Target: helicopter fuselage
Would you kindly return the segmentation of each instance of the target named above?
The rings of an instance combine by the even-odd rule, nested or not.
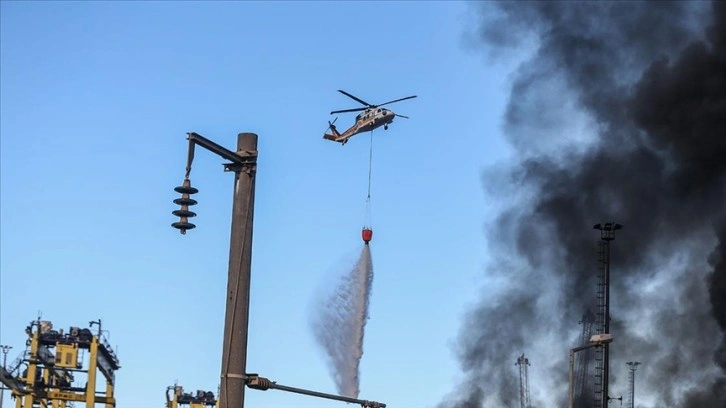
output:
[[[386,129],[396,116],[400,116],[404,118],[408,117],[396,114],[392,111],[381,107],[381,106],[417,97],[415,95],[390,101],[379,105],[372,105],[340,89],[339,92],[349,97],[366,106],[365,108],[361,108],[332,111],[331,114],[339,113],[361,111],[356,117],[355,123],[348,129],[341,134],[337,130],[333,123],[329,122],[329,128],[333,134],[324,133],[323,138],[344,144],[347,143],[348,139],[357,134],[374,130],[382,126]]]
[[[367,110],[356,116],[356,120],[355,124],[341,134],[337,132],[337,128],[331,123],[330,127],[334,134],[324,134],[324,138],[338,142],[343,144],[347,143],[348,139],[357,134],[365,132],[371,131],[382,126],[387,129],[389,124],[392,122],[396,115],[391,110],[380,108],[372,108]]]
[[[356,116],[356,121],[357,133],[369,131],[373,130],[381,126],[386,126],[392,122],[395,116],[393,112],[387,109],[381,108],[376,108],[374,109],[368,109],[362,113]]]

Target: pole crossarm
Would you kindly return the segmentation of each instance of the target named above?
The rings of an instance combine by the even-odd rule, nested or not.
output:
[[[583,350],[595,347],[601,346],[604,344],[600,343],[593,343],[585,345],[576,347],[571,349],[571,350],[573,354]]]
[[[234,167],[249,165],[255,165],[258,153],[256,150],[246,150],[235,153],[212,141],[202,136],[195,132],[188,132],[189,147],[187,165],[186,171],[187,169],[186,177],[188,178],[191,169],[191,165],[194,155],[194,144],[198,145],[232,162],[233,163],[225,165],[228,169],[234,169]]]

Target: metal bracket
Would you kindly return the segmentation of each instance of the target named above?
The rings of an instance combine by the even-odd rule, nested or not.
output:
[[[224,377],[230,378],[234,378],[246,380],[249,378],[248,376],[234,373],[228,373],[219,377],[222,378],[226,378]]]
[[[240,164],[240,163],[223,163],[225,173],[226,172],[243,172],[251,175],[254,171],[255,173],[257,168],[256,164],[256,160],[252,160],[252,161]]]
[[[241,164],[256,162],[258,151],[247,151],[233,152],[210,140],[194,132],[188,132],[188,139],[191,143],[199,145],[212,152],[234,163]],[[191,152],[190,158],[194,155]]]

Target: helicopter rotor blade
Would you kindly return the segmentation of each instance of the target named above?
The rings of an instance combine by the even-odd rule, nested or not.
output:
[[[378,107],[393,103],[401,101],[410,99],[418,97],[415,95],[411,96],[409,96],[407,97],[394,100],[378,105],[375,106]]]
[[[374,105],[368,103],[346,92],[342,90],[337,90],[341,93],[351,98],[360,103],[369,107],[373,107]]]
[[[397,117],[401,117],[404,118],[409,119],[409,117],[403,115],[397,114],[393,114]]]
[[[353,112],[362,111],[367,109],[369,108],[354,108],[356,109],[352,109],[333,111],[329,113],[331,114],[340,113]]]

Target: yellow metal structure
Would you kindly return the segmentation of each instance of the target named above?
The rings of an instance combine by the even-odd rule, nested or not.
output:
[[[167,388],[166,395],[166,408],[207,408],[211,407],[218,408],[220,403],[212,391],[197,390],[195,395],[184,392],[183,387],[176,385]],[[174,392],[170,397],[170,391]]]
[[[55,367],[74,368],[81,368],[81,366],[78,362],[78,343],[65,344],[57,343],[56,347],[55,358]]]
[[[113,350],[102,336],[100,320],[89,323],[98,325],[97,335],[85,328],[71,327],[68,333],[54,330],[51,322],[38,320],[33,322],[25,329],[29,337],[28,343],[29,349],[25,360],[26,368],[18,377],[11,378],[11,394],[15,402],[15,408],[65,408],[71,405],[78,408],[80,403],[87,408],[95,408],[99,403],[105,408],[113,408],[117,405],[114,397],[115,373],[120,367],[119,362]],[[83,367],[83,358],[78,355],[88,350],[88,367]],[[85,383],[77,384],[76,375],[86,376]],[[105,389],[99,392],[96,385],[105,379]]]

